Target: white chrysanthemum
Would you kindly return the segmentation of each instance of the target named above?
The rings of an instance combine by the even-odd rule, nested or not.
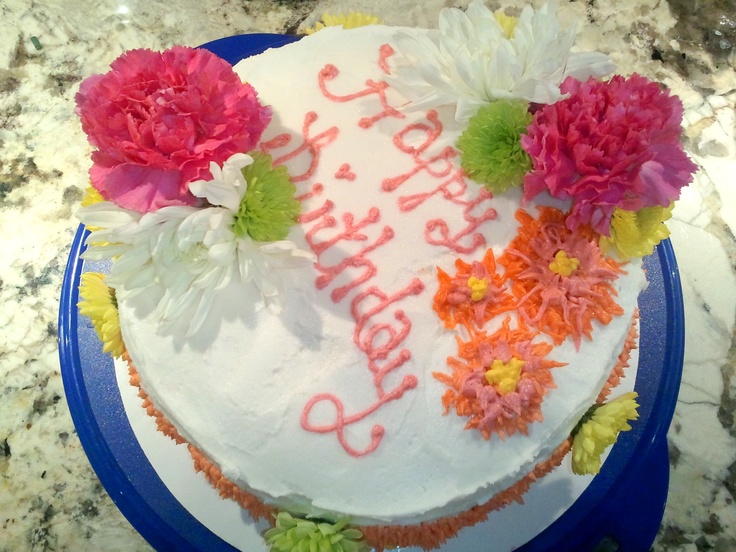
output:
[[[143,214],[123,209],[110,202],[103,202],[81,208],[77,215],[84,224],[99,228],[86,239],[87,249],[82,257],[94,260],[115,258],[107,282],[112,288],[124,288],[133,295],[158,284],[164,290],[154,313],[165,326],[183,316],[191,317],[188,335],[195,333],[203,323],[215,292],[222,289],[237,277],[242,284],[251,283],[257,287],[266,305],[279,311],[282,286],[280,270],[308,265],[315,258],[311,253],[298,249],[292,241],[256,242],[248,237],[237,237],[232,229],[235,216],[247,186],[240,169],[253,161],[248,155],[235,154],[221,167],[211,167],[213,181],[197,181],[189,187],[196,196],[205,198],[215,206],[203,208],[184,206],[165,207],[157,211]]]
[[[510,37],[494,15],[480,0],[473,0],[466,11],[453,8],[442,9],[439,21],[439,29],[419,36],[409,31],[399,33],[396,50],[400,55],[390,77],[390,85],[412,102],[411,108],[421,109],[456,104],[456,121],[466,122],[481,105],[496,99],[521,99],[531,102],[549,104],[561,99],[559,85],[568,75],[584,81],[591,76],[600,77],[612,72],[613,64],[606,55],[599,53],[575,53],[570,51],[575,38],[575,29],[562,30],[555,14],[554,1],[535,12],[529,5],[523,9]]]

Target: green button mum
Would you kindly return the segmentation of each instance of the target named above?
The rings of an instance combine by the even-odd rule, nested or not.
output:
[[[362,538],[362,533],[348,525],[348,520],[344,518],[334,523],[296,518],[285,512],[279,512],[276,517],[275,526],[267,531],[264,536],[272,552],[368,552],[369,548]]]
[[[461,166],[469,177],[493,191],[499,193],[522,184],[524,175],[531,169],[531,158],[521,147],[521,136],[534,117],[528,112],[528,102],[516,100],[498,100],[486,105],[482,106],[470,120],[467,128],[459,138],[457,146],[461,153]]]
[[[256,241],[269,242],[286,239],[291,226],[296,223],[301,207],[300,202],[294,198],[296,188],[290,180],[287,170],[284,166],[273,167],[271,155],[258,152],[251,152],[254,162],[241,170],[247,183],[247,190],[241,202],[233,224],[233,232],[240,237],[248,236]]]

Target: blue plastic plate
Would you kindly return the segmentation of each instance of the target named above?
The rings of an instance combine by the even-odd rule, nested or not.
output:
[[[671,243],[666,239],[645,262],[650,287],[640,296],[640,346],[635,388],[639,395],[640,418],[612,449],[601,470],[573,504],[557,520],[518,550],[528,552],[552,550],[589,551],[604,543],[603,549],[633,552],[649,550],[661,522],[667,495],[669,472],[666,435],[674,410],[681,377],[684,346],[684,315],[679,277]],[[148,460],[128,420],[111,357],[102,353],[100,343],[87,320],[78,316],[78,286],[81,273],[89,270],[106,271],[105,263],[86,263],[80,257],[87,232],[80,226],[73,242],[62,288],[59,319],[59,347],[63,382],[72,417],[90,462],[111,498],[134,527],[158,550],[195,551],[231,551],[236,550],[192,515],[175,497]],[[233,64],[245,57],[294,41],[294,36],[255,34],[221,39],[203,46]],[[494,542],[493,532],[484,536],[482,524],[474,529],[487,546]]]

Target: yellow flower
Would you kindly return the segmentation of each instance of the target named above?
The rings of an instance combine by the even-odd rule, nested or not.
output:
[[[348,14],[333,15],[326,13],[322,15],[322,20],[317,22],[314,28],[309,28],[305,29],[306,34],[310,35],[326,27],[335,26],[341,26],[345,29],[351,29],[364,26],[381,23],[378,17],[360,12],[352,12]]]
[[[671,218],[674,203],[667,207],[656,206],[641,209],[637,211],[625,211],[619,208],[615,209],[611,222],[610,237],[601,237],[599,243],[602,251],[607,255],[612,249],[623,261],[636,257],[643,257],[652,253],[656,245],[662,240],[668,237],[670,233],[664,222]]]
[[[104,199],[100,193],[95,188],[90,185],[85,188],[85,193],[83,197],[81,202],[81,206],[87,206],[95,204],[104,201]]]
[[[81,201],[81,206],[84,207],[96,204],[105,201],[101,194],[94,188],[90,185],[85,188],[85,193]],[[86,226],[87,230],[91,232],[101,229],[98,227],[90,226]]]
[[[98,273],[88,272],[82,274],[79,289],[79,293],[82,300],[78,304],[80,314],[89,317],[97,334],[103,345],[103,352],[110,353],[113,357],[118,358],[125,352],[125,348],[120,329],[116,298],[114,290],[108,287],[104,281],[106,275]]]
[[[628,431],[632,427],[627,423],[638,418],[637,392],[629,392],[605,404],[592,407],[585,416],[574,432],[572,451],[572,469],[575,474],[597,474],[600,470],[602,453],[611,445],[615,443],[621,431]]]

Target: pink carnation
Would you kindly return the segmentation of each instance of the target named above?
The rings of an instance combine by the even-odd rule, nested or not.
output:
[[[242,83],[230,64],[206,50],[176,47],[161,53],[142,49],[126,52],[111,64],[112,71],[85,79],[76,96],[77,112],[90,142],[97,150],[92,153],[91,184],[106,198],[125,208],[145,213],[169,205],[194,205],[198,200],[188,189],[189,182],[211,178],[209,163],[221,164],[235,153],[250,151],[255,147],[271,117],[270,108],[261,105],[252,86]]]
[[[568,98],[541,108],[521,140],[522,146],[533,159],[533,170],[525,176],[524,197],[530,199],[546,189],[554,197],[572,200],[572,209],[566,225],[573,230],[586,223],[601,235],[609,236],[610,222],[615,207],[630,211],[657,205],[666,206],[679,197],[681,188],[691,182],[697,167],[687,156],[680,141],[683,108],[679,99],[641,76],[634,74],[629,79],[617,75],[607,83],[591,79],[584,83],[568,78],[562,83],[561,92],[571,94]]]

